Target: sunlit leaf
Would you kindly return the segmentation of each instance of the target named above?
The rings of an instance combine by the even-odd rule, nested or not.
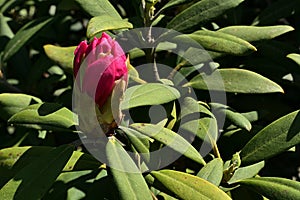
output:
[[[0,109],[1,115],[0,117],[5,120],[7,120],[12,116],[23,109],[30,105],[30,104],[41,103],[42,101],[38,98],[30,95],[13,93],[4,93],[0,94]]]
[[[69,145],[56,148],[48,152],[42,157],[27,165],[23,168],[7,183],[1,188],[0,192],[0,196],[4,199],[41,199],[54,182],[62,170],[72,154],[73,150],[73,147]]]
[[[286,33],[294,30],[294,28],[290,26],[284,25],[279,25],[275,26],[260,26],[262,27],[254,26],[229,26],[221,29],[216,32],[220,32],[230,34],[240,38],[249,42],[264,40],[269,40]]]
[[[247,187],[268,198],[269,199],[276,200],[299,199],[300,197],[300,183],[296,181],[293,181],[288,179],[273,177],[259,177],[255,178],[245,179],[238,182],[240,184]]]
[[[223,174],[223,163],[222,159],[218,158],[216,158],[206,164],[198,173],[197,176],[208,181],[213,184],[217,186],[219,186],[219,185],[221,182]]]
[[[299,111],[296,111],[284,116],[267,126],[256,134],[245,146],[242,150],[240,155],[241,155],[242,162],[244,165],[253,163],[258,162],[262,160],[267,159],[287,150],[295,145],[300,143],[300,120]]]
[[[182,154],[188,158],[197,162],[200,164],[205,165],[205,162],[197,150],[186,140],[183,137],[169,129],[161,127],[160,123],[158,125],[139,123],[135,123],[137,124],[132,124],[131,127],[148,136],[158,141],[172,149],[177,152]]]
[[[48,45],[44,45],[44,49],[47,56],[52,60],[56,62],[67,71],[67,72],[72,74],[73,72],[73,65],[74,53],[76,46],[68,47],[61,47],[53,45],[47,44]]]
[[[90,20],[87,29],[87,37],[90,38],[91,38],[97,34],[97,33],[109,30],[125,29],[129,28],[133,28],[133,25],[129,22],[125,20],[109,16],[105,16],[101,15],[93,18]]]
[[[23,126],[36,129],[55,130],[70,131],[74,131],[75,122],[74,113],[68,109],[58,104],[54,103],[44,103],[40,104],[34,104],[29,106],[12,116],[8,121],[11,124]]]
[[[155,179],[164,185],[163,186],[179,197],[180,199],[193,200],[205,199],[218,200],[223,199],[221,200],[231,199],[227,194],[211,183],[207,181],[196,176],[193,176],[189,174],[177,171],[169,170],[163,170],[159,171],[154,171],[150,173],[155,177]]]
[[[108,160],[108,164],[110,165],[110,170],[112,174],[118,189],[118,191],[120,198],[125,200],[130,199],[140,199],[151,200],[152,198],[150,192],[146,183],[141,173],[132,159],[125,150],[116,140],[110,139],[107,144],[106,149],[107,156]]]
[[[263,76],[251,71],[243,69],[229,68],[224,69],[220,69],[209,75],[204,74],[200,74],[194,77],[191,81],[183,86],[190,86],[197,89],[212,90],[229,92],[236,93],[270,93],[279,92],[283,93],[283,89],[279,85]]]
[[[158,83],[147,83],[145,84],[131,87],[126,90],[124,99],[121,105],[122,109],[127,109],[140,106],[151,105],[158,105],[169,102],[176,99],[180,97],[180,94],[178,90],[170,86]]]

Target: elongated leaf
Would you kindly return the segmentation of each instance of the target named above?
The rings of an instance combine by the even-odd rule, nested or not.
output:
[[[144,178],[143,177],[136,165],[131,158],[119,143],[115,139],[110,139],[107,144],[106,149],[107,156],[111,171],[119,192],[120,198],[125,200],[130,199],[140,199],[151,200],[152,198],[149,190]]]
[[[15,177],[8,182],[0,191],[1,198],[6,199],[41,199],[51,186],[54,182],[66,164],[68,160],[72,154],[73,150],[73,146],[62,146],[48,152],[44,156],[22,168],[15,176]]]
[[[52,186],[48,192],[48,193],[44,195],[43,199],[45,200],[60,199],[81,199],[85,197],[86,197],[86,193],[84,187],[87,183],[93,181],[94,178],[97,174],[91,170],[83,170],[81,171],[63,172],[57,177],[56,181]],[[105,170],[101,170],[101,172],[106,172]]]
[[[36,129],[54,130],[73,131],[76,124],[74,120],[74,115],[71,111],[66,108],[54,103],[44,103],[38,104],[31,105],[22,110],[11,117],[8,121],[10,123],[16,125],[24,126]]]
[[[73,65],[74,53],[76,46],[68,47],[61,47],[53,45],[47,44],[48,45],[44,45],[44,50],[47,56],[52,60],[56,62],[62,67],[69,73],[72,73],[73,71]]]
[[[0,95],[0,111],[1,115],[0,117],[5,120],[8,120],[10,117],[31,104],[39,103],[43,102],[38,98],[30,95],[23,94],[9,93],[3,93],[1,94]]]
[[[187,36],[192,39],[199,43],[204,49],[222,53],[230,54],[235,55],[244,55],[249,53],[250,52],[256,51],[256,48],[252,45],[246,41],[235,36],[229,34],[218,32],[203,30],[199,31],[197,31],[191,34],[185,35],[181,35],[174,38],[176,41],[176,39],[181,41],[186,40],[184,39],[188,40]]]
[[[167,9],[183,4],[186,4],[193,1],[194,0],[172,0],[168,1],[161,9],[160,12]]]
[[[264,167],[265,162],[263,161],[260,162],[252,165],[250,165],[245,167],[241,167],[236,170],[231,178],[228,182],[229,184],[236,183],[237,181],[249,178],[251,178],[258,174],[260,170]]]
[[[121,17],[111,3],[107,0],[91,0],[87,1],[83,0],[75,0],[84,10],[92,16],[112,16],[110,17],[121,19]]]
[[[287,17],[291,15],[297,10],[299,10],[300,4],[300,2],[297,0],[291,0],[287,1],[283,0],[279,0],[275,2],[274,2],[269,6],[254,20],[253,25],[262,24],[260,25],[265,25],[273,23],[282,18]]]
[[[172,29],[174,29],[178,31],[184,31],[189,29],[197,25],[200,26],[209,21],[221,15],[226,11],[231,8],[235,7],[240,4],[244,0],[203,0],[194,4],[177,15],[167,24],[167,28]]]
[[[4,50],[3,59],[4,62],[11,58],[14,54],[18,52],[22,47],[28,43],[30,39],[31,39],[43,28],[49,25],[53,20],[53,18],[49,18],[45,19],[39,19],[31,21],[21,28],[10,41],[9,41]]]
[[[294,28],[290,26],[284,25],[278,25],[276,26],[263,26],[259,27],[255,26],[229,26],[221,29],[216,32],[220,32],[225,33],[232,35],[233,35],[249,42],[264,40],[269,40],[286,33],[294,30]]]
[[[146,84],[131,87],[126,90],[124,100],[121,105],[122,110],[123,109],[127,109],[140,106],[151,105],[158,105],[172,101],[180,97],[180,95],[179,91],[174,88],[167,85],[162,84],[158,83],[148,83]]]
[[[245,165],[254,163],[271,157],[287,150],[295,145],[300,143],[300,118],[299,111],[296,111],[284,116],[267,126],[256,134],[245,146],[242,150],[240,156],[241,154],[242,163]]]
[[[196,176],[192,176],[192,175],[181,172],[170,170],[162,170],[160,171],[155,171],[151,172],[152,175],[169,190],[173,193],[177,195],[181,199],[192,200],[207,199],[214,200],[218,200],[223,199],[221,200],[231,199],[227,194],[211,183],[207,181]]]
[[[211,103],[210,105],[221,113],[226,115],[226,119],[228,120],[238,127],[245,129],[248,131],[250,131],[252,127],[252,126],[248,119],[241,114],[237,112],[234,111],[227,106],[221,104],[215,103]]]
[[[125,127],[120,127],[126,134],[128,138],[137,151],[142,155],[145,160],[149,162],[150,157],[149,153],[151,152],[149,150],[150,146],[150,141],[151,139],[147,136],[143,135],[137,131],[136,130]]]
[[[133,25],[129,22],[125,20],[109,16],[105,16],[101,15],[93,18],[89,21],[87,29],[87,37],[90,38],[91,38],[98,33],[103,31],[112,30],[122,29],[133,28]]]
[[[198,172],[197,176],[208,181],[213,184],[217,186],[219,186],[219,185],[221,182],[223,174],[223,163],[222,159],[218,158],[215,158],[217,159],[214,159],[208,163]]]
[[[300,54],[292,53],[293,54],[289,54],[286,56],[294,61],[300,66]]]
[[[296,181],[293,181],[288,179],[273,177],[261,177],[259,178],[255,178],[245,179],[238,182],[240,184],[246,186],[251,189],[270,199],[275,200],[300,199],[300,183]]]
[[[200,74],[196,76],[188,83],[183,86],[190,86],[197,89],[211,90],[222,91],[237,93],[270,93],[279,92],[283,93],[283,89],[279,85],[272,81],[254,72],[248,70],[231,68],[225,69],[220,69],[213,73],[209,75],[204,74]]]
[[[48,153],[53,149],[52,147],[38,146],[31,147],[30,145],[26,147],[16,147],[8,148],[0,150],[0,185],[8,179],[6,178],[11,178],[22,168],[30,163],[34,162]],[[74,151],[71,157],[68,162],[65,166],[63,170],[64,171],[86,170],[89,169],[97,169],[102,164],[97,160],[88,154],[85,154],[81,152]]]
[[[186,140],[181,136],[177,134],[171,130],[164,128],[159,124],[157,125],[149,124],[145,124],[135,123],[137,124],[132,124],[131,127],[132,127],[138,131],[156,140],[167,146],[177,152],[178,152],[200,164],[204,165],[206,164],[205,162],[197,150]]]

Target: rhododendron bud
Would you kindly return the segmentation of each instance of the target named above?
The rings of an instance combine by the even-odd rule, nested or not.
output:
[[[97,106],[99,112],[96,114],[101,125],[108,131],[113,124],[120,121],[121,115],[119,106],[125,89],[127,85],[127,79],[128,73],[126,63],[126,56],[120,45],[107,34],[103,32],[101,38],[94,38],[92,42],[89,45],[86,41],[82,41],[76,49],[74,53],[75,54],[73,71],[79,88],[82,93],[86,93],[88,96],[93,98]]]

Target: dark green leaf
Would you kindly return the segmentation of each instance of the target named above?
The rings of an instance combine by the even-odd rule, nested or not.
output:
[[[31,105],[22,110],[11,117],[8,121],[11,124],[23,126],[36,129],[55,130],[69,131],[73,131],[76,124],[74,118],[74,114],[68,109],[58,104],[54,103],[44,103],[38,104]]]
[[[167,9],[180,5],[189,3],[193,1],[194,0],[172,0],[168,1],[161,9],[160,12]]]
[[[23,94],[9,93],[4,93],[0,94],[0,111],[1,115],[0,117],[5,120],[7,120],[12,116],[17,113],[31,104],[39,103],[43,102],[38,98],[30,95]]]
[[[4,62],[11,58],[14,54],[18,52],[23,46],[27,44],[29,40],[33,38],[42,28],[44,28],[50,24],[53,20],[53,18],[47,18],[45,19],[39,19],[31,21],[21,28],[11,40],[9,41],[4,50],[3,59]]]
[[[73,147],[68,145],[69,146],[62,146],[52,150],[47,153],[42,157],[27,165],[18,172],[13,179],[12,179],[7,183],[4,186],[0,191],[1,198],[6,199],[41,199],[54,182],[66,164],[73,152]]]
[[[139,132],[133,129],[128,128],[126,127],[122,127],[121,125],[120,129],[122,129],[126,134],[128,138],[136,150],[142,155],[145,160],[149,162],[150,157],[149,153],[151,152],[149,150],[150,146],[150,141],[151,139],[147,136],[143,135]]]
[[[111,3],[107,0],[88,0],[90,1],[82,0],[75,0],[84,10],[92,16],[109,16],[114,18],[121,19],[121,17]]]
[[[242,69],[229,68],[225,69],[221,69],[217,70],[209,75],[204,74],[200,74],[196,76],[188,83],[183,86],[190,86],[197,89],[211,90],[222,91],[237,93],[270,93],[279,92],[283,93],[283,89],[279,85],[272,81],[254,72],[248,70]]]
[[[211,183],[207,181],[196,176],[193,176],[189,174],[181,172],[170,170],[162,170],[160,171],[154,171],[150,173],[155,177],[155,179],[164,185],[164,187],[171,191],[173,193],[177,195],[180,199],[191,200],[197,200],[201,199],[205,200],[207,199],[214,200],[218,200],[223,199],[221,200],[231,199],[227,194]]]
[[[300,120],[299,111],[296,111],[286,115],[270,124],[256,134],[245,146],[242,150],[240,156],[241,154],[242,163],[245,165],[254,163],[271,157],[287,150],[295,145],[300,143]]]
[[[168,23],[167,28],[171,29],[175,29],[177,31],[184,31],[189,29],[197,25],[200,26],[209,21],[221,15],[226,11],[231,8],[238,6],[244,0],[203,0],[194,4],[177,15]]]
[[[288,179],[273,177],[258,177],[260,178],[255,178],[245,179],[238,182],[238,183],[251,189],[270,199],[275,200],[289,200],[287,199],[293,200],[300,199],[300,183],[296,181],[293,181]]]
[[[124,149],[116,140],[112,138],[108,142],[106,148],[107,157],[109,166],[114,179],[117,186],[120,198],[125,200],[130,199],[139,199],[152,200],[151,195],[145,180],[134,162]]]
[[[221,104],[215,103],[211,103],[210,105],[219,112],[226,115],[227,120],[228,120],[232,123],[238,127],[245,129],[248,131],[250,131],[252,127],[252,126],[248,119],[241,114],[232,110],[227,106]]]
[[[205,162],[197,150],[186,140],[183,137],[169,129],[165,128],[159,124],[158,125],[139,123],[135,123],[137,124],[132,124],[131,127],[144,134],[158,141],[172,149],[182,154],[188,158],[197,162],[203,165],[207,164]]]
[[[273,23],[282,18],[287,17],[293,14],[296,10],[299,11],[300,4],[299,0],[288,0],[290,1],[283,0],[279,0],[275,2],[274,2],[263,11],[261,13],[258,17],[254,20],[253,25],[261,24],[262,25],[267,25]]]

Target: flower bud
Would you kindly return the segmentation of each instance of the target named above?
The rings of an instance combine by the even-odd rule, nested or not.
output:
[[[92,42],[88,45],[87,41],[82,41],[76,49],[74,53],[75,54],[74,61],[74,67],[73,69],[80,92],[86,94],[90,97],[93,98],[97,107],[97,116],[101,126],[105,128],[105,132],[116,126],[115,124],[121,120],[120,110],[119,105],[127,85],[127,81],[128,73],[126,63],[126,56],[120,45],[107,34],[104,32],[100,38],[94,38]],[[121,82],[123,86],[118,86]]]

